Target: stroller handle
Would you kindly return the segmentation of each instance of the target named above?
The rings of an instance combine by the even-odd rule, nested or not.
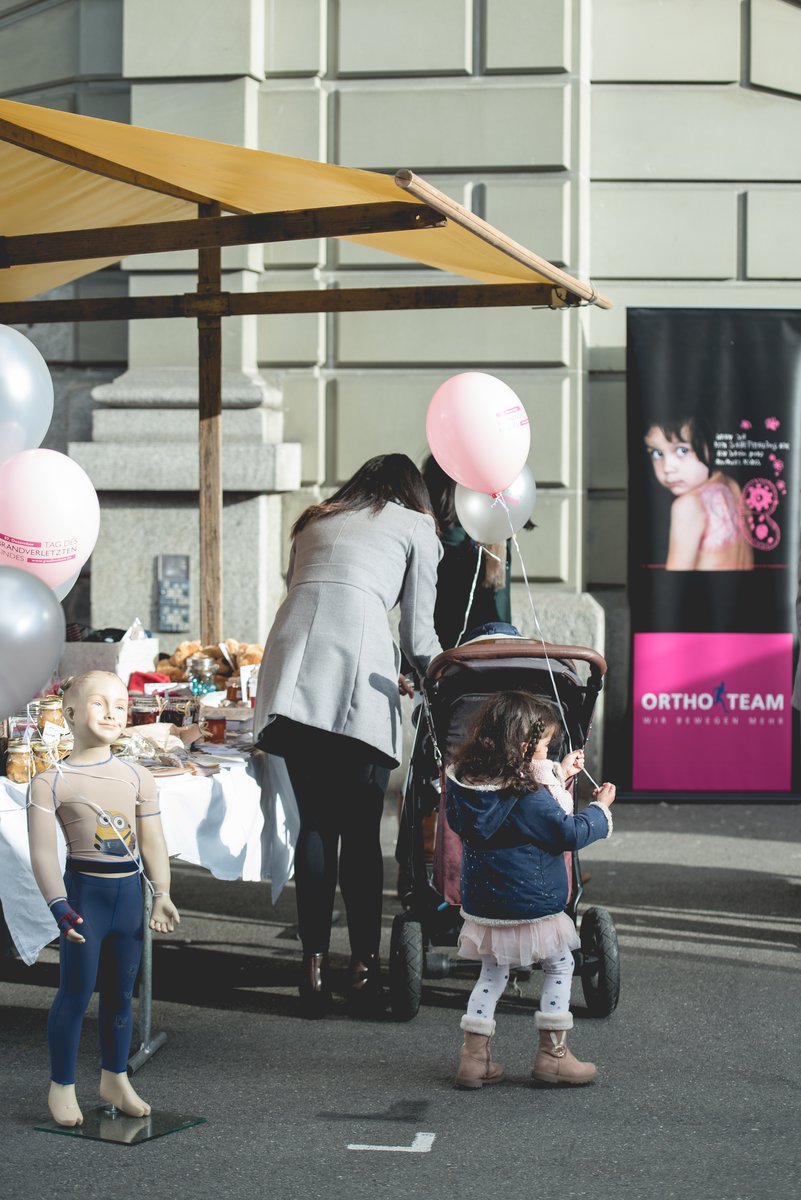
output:
[[[429,663],[425,676],[426,680],[432,682],[438,679],[450,664],[488,659],[516,658],[551,659],[573,662],[579,660],[589,664],[596,686],[607,672],[607,662],[599,652],[590,648],[548,643],[526,639],[510,638],[468,644],[442,652]]]

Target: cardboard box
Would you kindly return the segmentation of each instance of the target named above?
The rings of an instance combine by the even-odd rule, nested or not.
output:
[[[159,638],[150,637],[136,640],[127,639],[117,642],[65,642],[58,669],[60,678],[79,675],[91,670],[104,670],[118,674],[126,686],[133,671],[154,672],[159,652]]]

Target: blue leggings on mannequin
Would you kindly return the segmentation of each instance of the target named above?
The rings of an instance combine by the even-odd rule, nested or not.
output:
[[[60,985],[48,1017],[48,1039],[51,1062],[51,1080],[59,1084],[73,1084],[83,1018],[97,981],[100,994],[98,1019],[102,1069],[118,1074],[126,1072],[132,1034],[132,995],[141,958],[143,933],[142,889],[138,874],[121,877],[92,876],[77,872],[67,872],[64,877],[69,902],[84,920],[77,930],[86,940],[84,944],[72,942],[62,935],[60,946]],[[97,979],[103,949],[102,972]]]

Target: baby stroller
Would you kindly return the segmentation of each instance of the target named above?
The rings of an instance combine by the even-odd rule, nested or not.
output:
[[[412,1020],[420,1006],[423,978],[445,978],[454,959],[433,947],[456,946],[461,922],[458,904],[461,842],[449,828],[444,811],[444,758],[461,742],[474,712],[488,695],[504,690],[525,690],[553,703],[555,686],[573,749],[585,746],[594,708],[607,669],[605,660],[593,649],[549,644],[523,638],[512,625],[487,625],[467,636],[473,639],[433,659],[421,684],[422,701],[404,794],[396,856],[404,882],[401,897],[404,910],[393,921],[389,964],[390,1004],[395,1020]],[[618,1004],[620,982],[618,940],[609,911],[598,906],[586,910],[579,924],[577,914],[583,890],[577,852],[570,855],[571,890],[566,910],[577,926],[582,948],[573,952],[589,1012],[596,1017],[608,1017]],[[424,831],[436,813],[436,838],[433,862],[427,861]],[[570,747],[554,744],[551,749],[554,758],[562,758]],[[575,664],[586,664],[587,678],[583,682]]]

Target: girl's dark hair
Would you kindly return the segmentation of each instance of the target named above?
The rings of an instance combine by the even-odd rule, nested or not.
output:
[[[452,765],[457,777],[467,782],[497,782],[500,789],[521,793],[532,790],[527,769],[539,741],[549,732],[557,733],[560,719],[551,704],[524,691],[504,691],[490,696],[474,716],[465,741],[452,756]]]
[[[422,475],[428,490],[435,518],[441,529],[452,529],[457,525],[458,521],[455,505],[455,491],[456,483],[441,467],[433,455],[429,455],[425,460],[422,467]]]
[[[705,417],[692,414],[668,420],[652,420],[647,428],[658,427],[669,441],[683,442],[688,440],[697,458],[711,470],[714,459],[714,443],[711,429]]]
[[[365,462],[345,484],[329,498],[306,509],[292,527],[292,538],[314,521],[336,513],[368,509],[374,515],[381,512],[388,502],[396,502],[413,511],[433,515],[431,502],[423,477],[411,459],[404,454],[394,453],[374,457]]]

